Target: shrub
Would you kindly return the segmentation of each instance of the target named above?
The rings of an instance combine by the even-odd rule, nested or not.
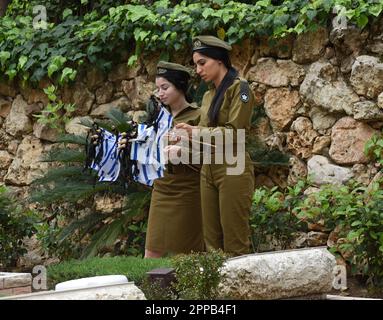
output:
[[[301,181],[294,186],[281,191],[276,188],[269,189],[265,188],[257,189],[254,194],[252,212],[250,219],[252,230],[252,238],[255,251],[259,251],[259,244],[264,243],[269,235],[277,240],[283,248],[288,248],[295,232],[307,230],[308,223],[314,224],[323,223],[324,231],[329,232],[337,229],[337,242],[329,249],[333,254],[342,256],[349,264],[353,275],[361,275],[366,278],[368,283],[377,288],[383,288],[383,191],[380,187],[382,181],[376,181],[369,188],[352,181],[345,185],[322,185],[318,191],[305,195],[304,191],[308,184]]]
[[[194,253],[187,255],[178,255],[173,258],[173,264],[175,268],[176,280],[174,284],[174,288],[182,299],[195,299],[210,300],[217,297],[218,284],[220,283],[221,277],[220,270],[226,258],[225,254],[219,250],[217,251],[213,251],[198,253]]]
[[[38,238],[50,255],[56,255],[61,259],[80,258],[89,258],[109,251],[114,255],[125,254],[138,256],[143,254],[148,210],[150,199],[150,189],[134,182],[128,184],[121,178],[113,183],[107,182],[97,182],[98,177],[94,170],[83,170],[86,154],[83,149],[86,144],[86,137],[78,135],[64,135],[57,140],[64,143],[46,155],[45,161],[58,163],[62,166],[49,169],[43,177],[34,181],[34,187],[30,200],[44,207],[45,212],[49,212],[49,217],[39,227]],[[112,132],[112,125],[120,132],[128,132],[130,128],[128,122],[130,118],[120,110],[114,109],[107,113],[109,120],[97,123],[102,127]],[[102,197],[118,196],[121,201],[121,206],[117,206],[108,211],[96,207],[95,196]],[[90,127],[93,123],[82,123]]]
[[[31,237],[36,231],[34,225],[36,222],[36,215],[31,211],[22,209],[21,205],[18,205],[15,199],[9,194],[4,186],[0,186],[0,268],[15,267],[18,258],[26,252],[26,250],[23,244],[23,239],[26,237]]]
[[[347,210],[342,222],[348,232],[346,238],[346,242],[341,245],[341,250],[351,250],[352,254],[348,259],[352,266],[352,272],[363,275],[367,277],[367,283],[375,287],[383,289],[383,190],[381,190],[379,182],[375,182],[372,187],[357,195],[353,194],[356,199],[355,206],[349,210]]]
[[[376,181],[370,188],[364,187],[352,182],[346,185],[340,186],[332,185],[322,186],[319,192],[314,193],[305,198],[301,205],[294,208],[293,212],[302,220],[314,223],[319,220],[323,220],[328,231],[333,230],[337,227],[339,240],[330,250],[334,253],[340,253],[350,264],[352,274],[361,274],[367,278],[368,283],[376,287],[383,287],[383,190],[380,189],[380,182]]]
[[[257,252],[261,251],[260,245],[266,243],[269,235],[276,240],[280,246],[284,249],[288,248],[294,238],[294,232],[301,231],[307,229],[307,225],[293,214],[291,214],[292,210],[302,201],[304,188],[307,184],[301,180],[295,187],[289,187],[284,191],[279,191],[277,186],[271,189],[265,188],[256,189],[253,196],[253,203],[250,218],[250,222],[252,233],[251,235],[253,250]]]
[[[147,300],[176,300],[177,298],[177,294],[174,290],[173,285],[167,286],[165,286],[161,280],[152,280],[148,277],[147,277],[140,283],[140,288],[143,292]]]

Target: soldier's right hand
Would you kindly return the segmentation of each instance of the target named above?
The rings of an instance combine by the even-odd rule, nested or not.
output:
[[[99,142],[101,130],[99,129],[97,129],[95,135],[94,133],[91,137],[91,143],[95,145],[97,145]]]
[[[128,139],[125,137],[127,136],[126,132],[122,132],[124,133],[121,133],[121,137],[122,137],[118,142],[118,150],[123,149],[125,148],[128,142]]]

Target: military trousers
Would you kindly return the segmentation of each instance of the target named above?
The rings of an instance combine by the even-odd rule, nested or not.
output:
[[[254,168],[249,157],[247,157],[244,172],[239,175],[227,175],[227,164],[203,164],[201,172],[201,202],[204,240],[207,250],[214,249],[222,249],[223,251],[233,255],[239,255],[248,254],[250,250],[250,233],[249,218],[252,202],[252,198],[254,190]]]

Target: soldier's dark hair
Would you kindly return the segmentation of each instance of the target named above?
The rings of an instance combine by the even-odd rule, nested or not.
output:
[[[217,47],[205,47],[194,51],[211,58],[222,61],[228,70],[225,76],[221,82],[218,88],[216,88],[216,93],[212,100],[208,113],[209,121],[209,126],[212,127],[217,126],[218,122],[218,117],[221,106],[223,102],[225,91],[231,86],[238,75],[238,71],[232,67],[229,55],[229,53],[226,49]]]
[[[217,126],[218,122],[218,117],[221,106],[223,102],[225,92],[233,83],[238,74],[237,70],[232,67],[231,67],[226,74],[216,91],[216,93],[212,101],[208,112],[209,122],[209,126]]]
[[[165,73],[155,75],[157,76],[155,77],[160,77],[164,78],[174,85],[177,89],[183,92],[188,103],[193,102],[188,93],[190,76],[188,73],[182,71],[174,70],[167,69]]]
[[[194,50],[194,52],[198,52],[213,59],[222,61],[223,64],[229,69],[232,67],[228,51],[222,48],[218,47],[205,47]]]

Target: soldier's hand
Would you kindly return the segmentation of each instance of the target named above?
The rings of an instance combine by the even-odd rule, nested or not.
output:
[[[122,132],[124,133],[121,133],[121,138],[118,142],[118,150],[123,149],[127,146],[128,140],[126,137],[127,136],[126,132]]]
[[[100,129],[97,129],[95,135],[94,133],[91,137],[91,143],[95,145],[97,145],[99,142],[101,131]]]
[[[199,127],[195,126],[192,126],[188,124],[184,123],[180,123],[175,126],[175,129],[182,130],[187,133],[190,138],[192,135],[193,129],[197,129]]]
[[[167,138],[169,143],[171,144],[175,144],[181,140],[181,136],[178,135],[176,131],[177,130],[171,130],[166,134],[166,138]]]
[[[164,147],[164,150],[166,162],[173,162],[173,160],[178,159],[181,155],[181,147],[179,146],[173,145],[169,145]]]

